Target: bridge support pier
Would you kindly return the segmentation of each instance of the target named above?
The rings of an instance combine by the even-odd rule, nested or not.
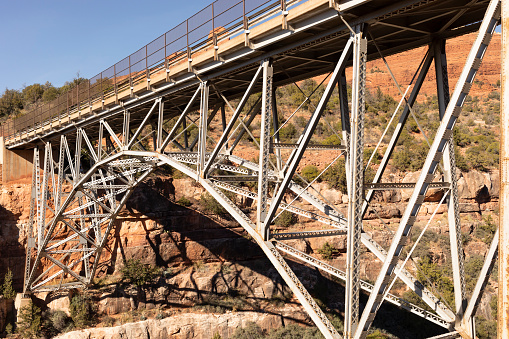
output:
[[[0,141],[1,153],[0,158],[2,166],[2,183],[8,183],[20,179],[26,178],[30,178],[32,171],[32,166],[33,150],[10,150],[5,147],[4,141],[4,137],[0,137]]]

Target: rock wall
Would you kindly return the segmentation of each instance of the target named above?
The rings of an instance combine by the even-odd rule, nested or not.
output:
[[[95,328],[71,332],[55,337],[57,339],[159,339],[164,339],[168,338],[181,339],[211,339],[216,332],[223,338],[227,338],[233,334],[238,327],[245,327],[248,322],[256,322],[262,329],[267,330],[280,327],[284,324],[284,317],[278,315],[256,312],[237,312],[225,314],[213,314],[191,313],[182,314],[159,320],[154,319],[107,328]]]

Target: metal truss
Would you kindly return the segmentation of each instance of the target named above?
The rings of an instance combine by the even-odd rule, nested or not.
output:
[[[326,338],[365,338],[382,301],[388,301],[451,332],[439,337],[474,337],[473,317],[497,255],[497,232],[472,295],[468,298],[465,287],[454,151],[451,142],[453,129],[499,17],[499,2],[492,0],[455,90],[449,98],[446,57],[443,40],[434,41],[420,66],[410,95],[402,94],[402,111],[373,182],[364,183],[364,115],[366,83],[366,63],[370,43],[365,37],[369,27],[358,24],[349,27],[349,38],[338,48],[336,60],[327,62],[334,65],[323,92],[315,103],[310,99],[312,93],[303,93],[312,111],[306,115],[298,109],[287,118],[278,110],[277,85],[282,73],[275,58],[262,58],[256,68],[247,69],[241,78],[242,93],[231,100],[228,89],[215,79],[199,80],[188,86],[185,95],[172,92],[146,101],[144,106],[125,108],[120,119],[99,119],[95,125],[82,127],[35,148],[25,278],[25,293],[89,286],[105,262],[101,259],[118,215],[135,188],[159,166],[168,165],[196,180],[228,211],[264,252]],[[454,310],[407,269],[402,254],[428,188],[446,188],[455,295]],[[433,60],[436,65],[437,88],[441,121],[417,183],[382,183],[383,175]],[[289,257],[345,281],[345,333],[339,334],[294,272],[284,257]],[[413,189],[413,193],[388,248],[376,243],[362,221],[376,190]],[[316,179],[308,183],[297,171],[307,158],[313,157],[314,152],[322,152],[330,157],[326,170],[344,156],[348,191],[348,212],[346,218],[314,185]],[[347,240],[346,266],[342,270],[312,254],[304,253],[290,246],[286,240],[346,236]],[[361,280],[360,261],[365,248],[383,264],[374,285]],[[429,312],[390,292],[393,279],[399,279],[434,311]],[[336,132],[326,119],[324,112],[336,88],[339,94],[341,131]],[[319,123],[329,124],[330,133],[340,137],[341,145],[320,145],[313,140]],[[279,132],[298,113],[307,118],[307,123],[292,140]],[[298,215],[304,227],[289,231],[277,226],[276,220],[283,212]],[[255,210],[239,208],[233,196],[243,196],[256,202]],[[348,94],[345,68],[352,64],[351,98]],[[360,289],[370,295],[361,315],[359,299]],[[432,182],[441,161],[443,168],[443,181]]]

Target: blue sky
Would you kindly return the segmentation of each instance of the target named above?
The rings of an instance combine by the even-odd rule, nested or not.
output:
[[[78,71],[82,77],[89,78],[99,73],[140,48],[208,5],[213,0],[148,0],[144,1],[94,0],[0,0],[0,96],[6,88],[22,89],[23,85],[29,85],[49,81],[56,86],[61,86],[64,82],[73,79]]]

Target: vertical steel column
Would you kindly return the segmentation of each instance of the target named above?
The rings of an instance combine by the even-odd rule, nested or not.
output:
[[[461,235],[461,229],[458,200],[458,191],[453,137],[451,135],[447,146],[443,156],[444,166],[444,177],[445,181],[450,183],[451,187],[447,200],[448,210],[448,218],[453,274],[456,314],[457,321],[460,320],[465,309],[466,303],[464,269],[464,260]],[[445,47],[445,40],[440,40],[433,43],[437,89],[440,121],[444,117],[445,111],[450,99],[447,66],[447,61]]]
[[[508,86],[509,76],[509,0],[502,0],[502,11],[501,16],[502,20],[501,83],[501,128],[500,151],[500,204],[499,227],[500,231],[499,252],[499,285],[498,308],[498,339],[509,338],[509,274],[506,273],[509,271],[509,90]]]
[[[205,159],[206,151],[207,135],[208,105],[209,87],[207,83],[208,82],[204,82],[201,88],[200,114],[199,140],[198,145],[198,151],[199,159],[197,172],[198,176],[204,176]]]
[[[160,148],[162,144],[163,133],[164,113],[164,101],[161,100],[159,107],[158,121],[157,128],[157,143],[155,147],[154,148],[155,150],[160,149]]]
[[[220,108],[221,112],[221,118],[223,134],[225,132],[227,124],[226,120],[225,105],[224,103],[223,103]],[[229,143],[225,142],[225,148],[228,149],[228,144]]]
[[[39,242],[38,246],[40,246],[42,239],[44,239],[45,226],[47,199],[48,201],[48,191],[49,169],[49,160],[54,161],[50,159],[51,155],[51,146],[50,142],[45,144],[44,160],[43,173],[43,177],[42,182],[39,189],[39,193],[37,196],[38,213],[37,224],[37,230],[39,238]]]
[[[29,281],[30,276],[31,260],[32,249],[35,248],[35,238],[33,233],[34,217],[35,212],[37,204],[36,198],[38,181],[37,182],[39,167],[39,153],[37,148],[34,148],[33,166],[32,181],[31,193],[30,208],[30,212],[28,226],[27,240],[26,259],[25,265],[24,288],[24,294],[27,290],[27,285]]]
[[[275,132],[273,139],[275,143],[279,143],[280,142],[279,131],[279,124],[277,108],[276,91],[276,87],[272,87],[272,106],[273,126],[273,130],[278,132]],[[276,158],[276,166],[277,170],[281,173],[282,169],[281,149],[277,148],[274,151]]]
[[[123,137],[124,149],[127,149],[127,145],[129,144],[130,124],[130,111],[127,109],[124,110],[123,129]]]
[[[348,208],[348,227],[347,250],[346,273],[345,312],[345,338],[352,338],[358,324],[359,310],[359,282],[360,248],[362,228],[363,180],[364,175],[363,160],[364,133],[365,93],[366,62],[367,54],[367,40],[362,37],[362,26],[355,26],[355,32],[352,37],[354,42],[353,47],[352,101],[352,132],[350,137],[349,154],[349,178],[350,184]]]
[[[269,230],[270,220],[266,220],[268,196],[268,179],[270,143],[271,118],[273,106],[272,97],[273,93],[272,89],[273,81],[273,68],[271,59],[265,59],[262,64],[263,71],[262,90],[261,128],[260,135],[260,143],[259,166],[260,169],[258,173],[258,194],[259,198],[257,204],[257,224],[258,232],[265,241],[267,241],[269,237]]]
[[[342,133],[343,140],[342,141],[343,145],[346,146],[345,159],[346,175],[350,178],[349,171],[349,151],[348,145],[350,145],[350,138],[351,130],[350,117],[348,97],[347,90],[347,84],[345,71],[343,71],[338,82],[338,87],[341,117]],[[347,192],[350,192],[350,179],[347,182]]]
[[[76,142],[75,163],[75,172],[74,183],[76,183],[80,180],[81,166],[81,150],[82,138],[81,129],[78,129],[76,133]],[[109,140],[109,137],[106,139]]]

